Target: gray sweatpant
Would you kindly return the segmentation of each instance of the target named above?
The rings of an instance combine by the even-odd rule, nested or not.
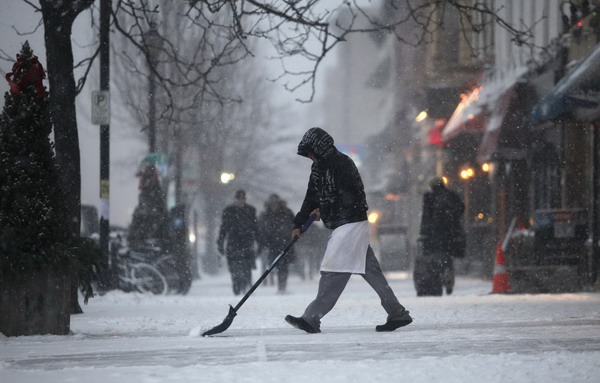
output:
[[[319,329],[321,320],[335,305],[341,294],[345,288],[352,274],[340,272],[321,272],[317,297],[308,306],[302,316],[302,318],[315,328]],[[370,246],[367,249],[365,272],[362,276],[366,281],[375,291],[381,299],[381,304],[387,313],[387,320],[396,320],[401,318],[404,314],[405,308],[401,305],[390,287]]]

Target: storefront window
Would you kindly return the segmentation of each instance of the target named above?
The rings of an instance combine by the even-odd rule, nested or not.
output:
[[[536,210],[541,209],[560,208],[560,157],[556,148],[547,142],[543,142],[535,148],[532,160],[532,168],[534,209]]]

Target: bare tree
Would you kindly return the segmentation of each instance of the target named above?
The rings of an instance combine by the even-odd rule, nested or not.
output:
[[[449,0],[389,0],[384,2],[388,12],[384,17],[378,12],[377,7],[364,8],[362,4],[375,3],[355,0],[324,1],[314,0],[291,0],[271,1],[249,0],[238,1],[218,0],[190,0],[191,9],[186,15],[195,22],[206,19],[208,15],[229,12],[231,16],[228,26],[242,43],[252,38],[259,38],[268,40],[276,50],[275,58],[281,61],[281,74],[278,78],[289,91],[294,92],[307,86],[311,89],[309,96],[298,100],[305,102],[313,101],[316,74],[326,55],[338,44],[346,40],[350,34],[375,32],[393,34],[399,43],[416,45],[429,43],[434,32],[441,27],[445,12],[450,9],[458,13],[464,35],[484,31],[486,26],[493,23],[506,30],[512,35],[515,43],[522,45],[532,44],[531,26],[510,24],[500,17],[493,1]],[[400,27],[408,22],[418,25],[411,34],[406,35]],[[305,65],[300,68],[290,66],[291,59],[304,59]],[[356,24],[359,17],[368,20],[368,25]],[[477,56],[479,47],[472,45],[473,54]]]
[[[185,4],[163,1],[159,13],[147,14],[148,18],[133,17],[140,8],[130,7],[118,16],[118,29],[130,31],[123,38],[117,51],[119,56],[117,82],[130,114],[145,129],[149,126],[147,77],[157,71],[157,78],[162,79],[159,92],[154,99],[159,104],[156,125],[159,151],[168,155],[170,162],[176,164],[170,177],[176,177],[176,201],[181,203],[182,197],[180,174],[185,161],[197,161],[198,185],[193,194],[203,207],[206,226],[208,230],[207,253],[213,254],[216,225],[228,188],[220,182],[220,173],[226,170],[235,172],[239,179],[251,180],[244,187],[268,192],[263,185],[267,176],[265,156],[255,154],[267,151],[273,135],[268,133],[272,128],[268,101],[266,73],[250,54],[258,41],[242,43],[226,28],[218,32],[226,20],[225,13],[212,15],[201,22],[194,22],[184,15],[189,9]],[[138,50],[131,36],[138,35],[142,41],[139,48],[143,50],[144,27],[154,25],[164,42],[153,67],[153,61],[135,54]]]

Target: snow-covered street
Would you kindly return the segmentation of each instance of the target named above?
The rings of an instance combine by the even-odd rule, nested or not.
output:
[[[82,315],[72,317],[72,336],[37,336],[0,339],[0,382],[12,382],[320,382],[597,382],[600,375],[600,293],[547,295],[490,295],[491,282],[462,277],[457,279],[455,294],[451,296],[416,298],[410,277],[403,273],[388,274],[391,285],[415,320],[411,325],[391,333],[376,333],[373,326],[385,322],[385,314],[375,294],[360,277],[353,277],[335,309],[322,320],[322,334],[308,334],[290,327],[283,319],[286,314],[299,315],[316,294],[316,280],[310,281],[291,276],[288,295],[277,295],[273,286],[261,286],[242,307],[230,328],[217,336],[206,338],[198,336],[201,332],[221,323],[227,314],[229,304],[235,305],[240,298],[232,295],[228,273],[215,276],[204,276],[194,284],[189,295],[157,297],[114,292],[92,299]]]

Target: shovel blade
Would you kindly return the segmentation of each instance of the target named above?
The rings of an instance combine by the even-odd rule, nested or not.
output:
[[[208,330],[203,333],[202,334],[203,337],[221,333],[228,329],[233,321],[235,317],[237,314],[233,307],[230,304],[229,308],[229,312],[226,317],[222,323]]]

